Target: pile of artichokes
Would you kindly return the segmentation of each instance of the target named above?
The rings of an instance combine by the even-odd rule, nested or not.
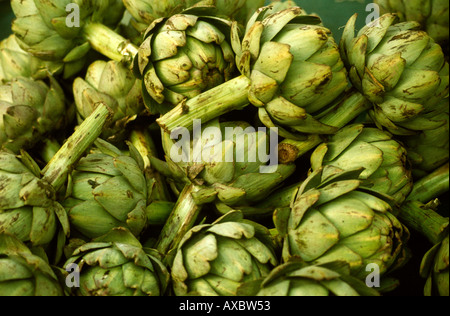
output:
[[[10,0],[14,18],[9,36],[0,42],[0,296],[390,296],[405,291],[400,275],[412,267],[416,282],[415,292],[427,296],[449,296],[449,222],[443,198],[449,189],[449,125],[448,2],[437,0],[377,0],[381,15],[358,30],[358,15],[350,11],[348,22],[339,35],[331,31],[318,12],[307,12],[292,1],[209,0],[197,1],[105,0]]]

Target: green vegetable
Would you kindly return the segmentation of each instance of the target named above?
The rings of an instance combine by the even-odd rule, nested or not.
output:
[[[245,282],[258,279],[267,276],[278,263],[275,253],[275,247],[268,230],[257,224],[243,219],[242,214],[235,211],[223,216],[213,223],[196,226],[187,233],[177,248],[171,269],[173,288],[176,295],[218,296],[237,296],[238,287]]]
[[[250,1],[244,0],[181,0],[169,0],[157,2],[158,1],[144,0],[124,0],[125,7],[126,7],[136,21],[134,24],[137,29],[143,32],[147,26],[157,19],[174,15],[180,13],[184,10],[194,6],[199,6],[206,5],[215,6],[215,10],[214,15],[225,16],[238,21],[244,24],[251,14],[258,8],[264,6],[264,0],[254,0]]]
[[[60,75],[67,80],[69,78],[75,73],[79,72],[83,66],[83,64],[77,63],[61,63],[48,61],[44,61],[28,53],[20,48],[17,42],[14,33],[7,38],[0,42],[0,82],[4,83],[18,77],[23,77],[37,79],[46,79],[49,71],[53,75]]]
[[[74,295],[83,296],[162,296],[166,291],[169,281],[169,274],[166,268],[159,259],[159,255],[154,250],[143,248],[140,242],[130,232],[123,228],[117,228],[98,238],[77,248],[65,264],[66,270],[76,263],[78,269],[80,286],[73,289]]]
[[[0,296],[64,296],[65,294],[61,286],[55,273],[49,263],[42,258],[32,253],[28,247],[15,237],[0,231]]]
[[[191,9],[167,18],[161,18],[154,20],[145,32],[144,41],[140,47],[134,66],[136,77],[141,78],[143,82],[144,100],[151,114],[165,113],[187,98],[191,98],[232,78],[235,65],[234,57],[229,41],[231,21],[210,15],[210,8],[199,7]]]
[[[381,12],[382,14],[389,13],[393,13],[397,14],[402,22],[407,21],[416,21],[420,23],[422,28],[437,42],[444,46],[448,45],[449,33],[449,3],[445,0],[411,0],[407,1],[397,0],[377,0],[373,1],[380,6]]]
[[[246,296],[348,296],[380,296],[377,290],[370,288],[362,281],[350,275],[350,269],[347,263],[341,262],[334,262],[318,265],[310,265],[305,263],[300,260],[293,260],[280,265],[273,269],[267,277],[243,285],[238,291],[239,295]]]
[[[127,228],[134,236],[139,236],[147,226],[147,219],[145,210],[147,206],[147,180],[144,174],[142,157],[137,153],[130,155],[126,155],[110,144],[97,141],[100,152],[91,153],[81,159],[72,172],[69,179],[69,188],[67,194],[68,198],[64,200],[63,204],[67,211],[71,226],[88,238],[96,238],[105,234],[114,228],[121,227]]]
[[[24,151],[18,156],[6,151],[0,151],[0,200],[0,232],[5,232],[13,235],[24,242],[29,242],[34,246],[45,246],[53,240],[58,231],[62,231],[66,237],[70,234],[70,226],[66,212],[59,202],[58,193],[65,183],[70,170],[89,146],[93,143],[100,133],[110,113],[106,105],[100,104],[97,108],[65,143],[62,147],[42,171],[28,154]]]
[[[312,172],[299,189],[293,199],[290,207],[276,210],[274,216],[274,222],[283,242],[283,258],[286,262],[292,257],[299,257],[307,263],[320,264],[335,261],[343,261],[349,264],[353,276],[363,279],[369,274],[367,268],[369,264],[376,264],[380,276],[399,268],[406,262],[406,243],[409,239],[409,230],[392,214],[396,210],[391,206],[392,200],[380,193],[367,191],[361,187],[362,181],[358,179],[363,169],[352,170],[343,172],[332,166],[326,166]]]
[[[386,14],[364,27],[355,36],[355,23],[358,15],[352,16],[345,27],[340,45],[342,57],[349,71],[350,80],[355,87],[375,105],[370,112],[370,116],[375,122],[379,128],[384,128],[395,135],[410,135],[425,130],[435,129],[445,123],[433,120],[434,116],[445,108],[445,103],[440,102],[448,95],[449,87],[449,68],[441,48],[427,33],[421,30],[419,22],[409,21],[397,24],[397,16],[392,14]]]
[[[0,148],[9,150],[13,152],[17,153],[22,149],[29,149],[48,134],[66,126],[68,118],[67,115],[68,107],[65,95],[58,81],[51,75],[47,74],[47,81],[41,80],[35,80],[25,77],[21,77],[13,78],[10,82],[0,85]]]
[[[11,6],[16,18],[12,25],[12,29],[22,49],[43,60],[73,64],[85,63],[91,48],[113,60],[120,61],[131,61],[138,49],[126,39],[112,30],[121,21],[125,7],[121,0],[58,0],[49,2],[45,0],[11,0]]]
[[[179,187],[183,190],[173,211],[167,223],[161,232],[157,249],[164,253],[176,246],[180,239],[193,225],[199,212],[203,205],[214,202],[224,204],[230,207],[249,205],[263,201],[267,196],[292,175],[296,168],[294,164],[279,164],[273,161],[266,161],[270,134],[265,132],[258,132],[247,123],[243,122],[228,122],[220,123],[215,119],[197,130],[198,137],[193,134],[193,139],[184,139],[176,144],[167,133],[163,133],[163,144],[169,176],[179,183]],[[213,129],[220,132],[220,136],[207,134]],[[265,153],[263,158],[260,153]]]
[[[434,129],[421,131],[418,135],[408,136],[400,139],[403,141],[408,152],[408,157],[412,165],[412,172],[416,179],[420,179],[444,164],[449,161],[449,100],[447,98],[442,101],[446,103],[446,107],[445,111],[431,118],[437,122],[446,122],[441,126]]]
[[[420,234],[428,240],[432,246],[423,257],[420,267],[420,276],[426,280],[424,291],[425,296],[449,296],[449,218],[445,217],[438,213],[438,208],[440,203],[439,198],[444,194],[448,192],[449,186],[449,164],[447,163],[422,178],[415,183],[413,190],[409,196],[407,202],[403,205],[399,216],[400,220],[414,231]]]
[[[257,11],[248,22],[243,39],[239,35],[239,29],[236,22],[232,28],[231,41],[241,75],[179,105],[161,118],[157,120],[161,127],[169,131],[181,126],[191,129],[194,119],[200,119],[204,122],[220,116],[233,110],[241,109],[251,103],[257,107],[260,120],[268,127],[278,127],[280,136],[286,138],[303,139],[306,134],[334,134],[339,128],[321,122],[319,116],[330,110],[329,105],[346,90],[348,84],[347,73],[330,30],[320,25],[321,21],[317,16],[307,15],[300,7],[293,7],[277,12],[272,11],[270,6]]]
[[[351,170],[364,167],[364,171],[360,175],[360,179],[365,181],[364,185],[375,191],[391,196],[400,206],[403,203],[413,188],[413,181],[410,164],[407,158],[407,152],[403,145],[393,138],[391,134],[376,128],[366,127],[362,124],[352,124],[346,126],[315,149],[311,156],[311,162],[312,170],[318,170],[327,164],[345,170]]]
[[[83,79],[79,77],[73,81],[73,92],[79,118],[79,122],[83,120],[92,113],[97,103],[101,101],[106,102],[113,112],[112,122],[102,134],[102,138],[113,143],[117,143],[124,140],[127,132],[126,127],[144,112],[145,107],[142,98],[141,81],[135,78],[131,70],[127,68],[124,64],[114,61],[109,61],[97,60],[88,67],[85,78]]]

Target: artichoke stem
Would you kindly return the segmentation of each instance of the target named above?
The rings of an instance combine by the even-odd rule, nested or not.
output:
[[[133,129],[130,134],[130,141],[134,147],[135,147],[142,157],[144,162],[144,170],[147,180],[153,182],[153,189],[148,191],[152,193],[151,194],[150,199],[160,201],[171,201],[171,195],[168,188],[167,184],[163,175],[156,171],[154,167],[152,166],[150,161],[151,157],[158,157],[156,146],[148,130],[146,129]]]
[[[115,61],[130,64],[138,52],[138,47],[133,44],[128,40],[115,32],[101,23],[89,22],[83,28],[83,36],[90,44],[93,49],[105,56]]]
[[[408,227],[420,233],[425,237],[434,245],[442,241],[449,233],[449,219],[442,216],[432,209],[434,208],[428,204],[426,205],[418,201],[408,201],[402,205],[400,214],[399,215],[399,219]]]
[[[300,140],[286,139],[281,142],[278,146],[279,163],[283,164],[287,164],[292,163],[322,143],[322,138],[318,135],[313,134],[309,136],[304,140]]]
[[[63,186],[68,174],[73,167],[91,145],[98,138],[102,131],[104,126],[111,114],[111,110],[103,103],[99,103],[95,110],[75,131],[42,171],[43,178],[57,190],[58,190]]]
[[[449,190],[449,163],[445,164],[428,175],[415,182],[413,189],[408,196],[407,200],[419,201],[423,203],[427,203],[432,200],[440,196],[445,193]]]
[[[370,102],[360,93],[352,88],[343,98],[339,97],[337,105],[333,107],[333,110],[329,112],[320,119],[320,122],[335,127],[342,128],[354,120],[361,114],[372,106]],[[319,145],[320,145],[323,140],[319,135],[310,135],[303,140],[284,139],[279,145],[279,162],[285,164],[292,163]]]
[[[355,89],[352,89],[345,95],[343,99],[338,98],[338,104],[334,107],[332,111],[328,113],[320,119],[320,122],[332,126],[340,128],[344,127],[373,106],[371,102],[365,97]]]
[[[171,133],[174,129],[183,127],[192,130],[194,120],[200,119],[205,123],[215,118],[234,110],[239,110],[249,105],[248,94],[251,82],[246,76],[242,75],[234,79],[228,81],[197,96],[186,101],[182,102],[169,112],[157,120],[158,123],[166,132]]]
[[[184,235],[193,227],[202,208],[202,206],[195,203],[192,193],[197,192],[198,191],[198,187],[192,184],[190,185],[186,185],[180,195],[176,204],[164,226],[162,229],[155,247],[161,254],[167,255],[170,250],[177,248]]]

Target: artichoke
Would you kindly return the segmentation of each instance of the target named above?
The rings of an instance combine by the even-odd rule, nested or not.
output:
[[[193,97],[232,78],[235,64],[233,52],[229,43],[229,37],[231,24],[229,20],[207,15],[201,7],[196,10],[191,9],[167,18],[156,19],[146,30],[143,42],[135,59],[134,68],[136,77],[141,78],[143,83],[144,100],[151,114],[165,113],[185,99]]]
[[[131,70],[126,67],[121,63],[114,61],[109,61],[97,60],[88,67],[86,75],[84,79],[79,77],[74,80],[73,85],[73,92],[79,120],[81,121],[91,114],[95,107],[96,103],[102,101],[107,103],[114,113],[112,120],[112,124],[102,133],[102,138],[113,143],[117,143],[125,138],[126,128],[130,122],[134,121],[144,110],[144,104],[142,98],[141,81],[135,78]]]
[[[413,190],[408,197],[407,201],[402,207],[399,215],[399,219],[412,230],[420,234],[428,240],[432,246],[430,250],[423,256],[420,268],[420,275],[426,280],[424,291],[424,296],[449,296],[449,217],[444,217],[438,213],[437,208],[440,204],[439,197],[448,192],[449,188],[449,164],[447,163],[415,182]]]
[[[243,25],[253,12],[258,8],[264,5],[264,0],[202,0],[204,1],[196,0],[172,0],[159,2],[148,0],[124,0],[125,7],[131,14],[136,21],[135,26],[139,31],[144,31],[147,26],[157,19],[171,16],[179,13],[186,9],[196,5],[212,5],[216,7],[215,15],[224,16],[241,22]]]
[[[73,288],[75,295],[82,296],[161,296],[165,293],[170,277],[166,267],[161,262],[157,253],[153,250],[144,248],[138,240],[127,230],[123,228],[117,228],[108,233],[85,244],[76,249],[65,264],[66,269],[76,265],[79,276],[79,288]]]
[[[350,269],[347,263],[341,262],[334,262],[317,265],[310,265],[305,263],[300,260],[293,260],[280,265],[273,269],[269,275],[262,279],[245,284],[240,287],[238,293],[242,296],[379,296],[380,294],[374,289],[369,288],[364,282],[350,275]]]
[[[64,296],[65,294],[61,286],[55,273],[49,263],[42,258],[32,253],[29,248],[14,236],[0,232],[0,296]]]
[[[59,190],[64,186],[69,171],[84,152],[94,141],[100,133],[109,115],[108,108],[101,103],[89,118],[76,130],[42,171],[28,154],[24,151],[18,156],[6,151],[0,151],[0,210],[0,232],[5,232],[13,235],[24,242],[29,242],[34,246],[44,246],[51,242],[60,229],[67,237],[70,231],[69,222],[65,211],[58,201]]]
[[[335,261],[344,261],[350,265],[351,275],[363,279],[369,275],[366,269],[370,263],[378,266],[379,275],[383,276],[404,264],[406,260],[406,249],[405,245],[409,238],[409,230],[393,215],[394,209],[390,204],[391,199],[376,192],[371,192],[362,188],[359,178],[362,169],[342,171],[332,166],[326,166],[320,169],[313,171],[294,196],[290,207],[277,209],[274,214],[274,222],[283,242],[282,257],[287,262],[292,257],[299,257],[307,263],[320,264]]]
[[[88,54],[92,48],[111,59],[119,61],[130,61],[135,55],[137,48],[120,35],[112,31],[123,17],[124,6],[121,0],[59,0],[55,1],[37,0],[11,0],[11,7],[16,17],[12,25],[12,30],[16,37],[21,48],[39,58],[45,60],[79,65],[86,62]]]
[[[415,0],[411,1],[397,0],[377,0],[373,1],[380,6],[380,10],[382,14],[391,13],[397,14],[402,22],[407,21],[416,21],[420,23],[423,30],[424,30],[438,43],[442,44],[443,48],[448,45],[449,33],[449,3],[445,0]]]
[[[339,128],[320,122],[320,116],[332,110],[329,105],[345,91],[348,86],[347,74],[337,46],[330,30],[320,25],[321,21],[317,16],[307,15],[300,7],[293,7],[277,12],[270,6],[259,9],[248,22],[244,37],[240,39],[238,26],[234,22],[231,35],[233,49],[236,55],[237,65],[241,75],[182,103],[157,121],[161,127],[168,131],[172,131],[181,126],[191,129],[194,119],[200,119],[204,122],[234,110],[240,109],[251,103],[257,107],[260,120],[268,127],[278,127],[280,136],[286,138],[303,139],[305,134],[334,134]]]
[[[447,234],[446,238],[441,242],[437,244],[427,252],[422,261],[420,269],[421,276],[427,279],[424,291],[425,296],[449,296],[449,235]]]
[[[68,107],[66,104],[65,95],[60,85],[54,77],[49,74],[47,76],[48,81],[30,79],[25,77],[18,77],[0,86],[0,148],[7,149],[16,153],[21,149],[29,149],[38,141],[50,133],[64,127],[67,122],[67,111]]]
[[[364,185],[369,187],[373,190],[391,196],[399,206],[403,203],[413,188],[413,184],[412,169],[407,159],[407,152],[403,145],[396,140],[387,132],[377,129],[379,128],[366,127],[362,124],[352,124],[343,128],[338,132],[316,148],[310,157],[312,170],[318,170],[327,164],[345,170],[351,170],[364,167],[364,171],[360,175],[360,179],[365,181]]]
[[[228,207],[251,205],[262,201],[288,178],[293,174],[296,168],[294,164],[279,164],[270,158],[273,148],[268,149],[267,144],[273,144],[277,135],[271,132],[256,131],[252,126],[245,122],[226,122],[220,123],[215,119],[200,128],[195,127],[192,141],[187,130],[180,141],[174,142],[169,134],[163,132],[163,147],[165,152],[167,169],[169,170],[168,177],[173,179],[181,190],[177,203],[167,223],[161,232],[157,248],[160,252],[165,253],[176,245],[184,234],[191,228],[203,205],[210,203],[224,204]],[[164,163],[153,158],[155,168]]]
[[[48,71],[53,75],[62,74],[63,78],[69,78],[72,74],[72,67],[74,72],[78,72],[79,70],[76,65],[63,64],[50,62],[39,59],[21,49],[16,40],[14,35],[10,35],[9,37],[0,42],[0,83],[5,83],[15,78],[20,77],[39,79],[45,79],[48,75]]]
[[[130,145],[131,155],[125,154],[112,145],[97,141],[98,152],[92,152],[78,162],[70,176],[67,197],[63,203],[67,211],[71,226],[79,232],[90,239],[100,237],[114,228],[121,227],[127,228],[134,236],[139,236],[147,225],[146,211],[148,194],[147,180],[144,174],[142,156]]]
[[[444,124],[441,120],[437,122],[432,119],[436,114],[441,112],[446,105],[441,102],[449,93],[449,66],[444,57],[441,47],[424,31],[420,30],[420,23],[411,21],[396,24],[397,16],[392,14],[386,14],[362,28],[355,37],[355,23],[358,15],[353,15],[346,25],[340,45],[341,55],[344,60],[349,71],[350,80],[355,87],[375,105],[369,112],[370,116],[379,128],[384,128],[395,135],[413,135],[420,131],[434,129]]]
[[[412,165],[412,170],[413,176],[417,179],[421,178],[448,162],[450,153],[449,146],[449,100],[447,98],[442,101],[446,103],[446,110],[443,112],[436,115],[432,119],[436,121],[443,121],[445,124],[437,128],[429,130],[424,130],[417,135],[407,136],[401,139],[407,150],[409,159]]]
[[[257,224],[244,219],[240,212],[235,211],[223,216],[211,224],[206,224],[193,227],[184,237],[176,250],[171,271],[174,293],[178,296],[186,295],[209,296],[236,296],[240,285],[246,282],[258,279],[267,276],[278,263],[275,253],[275,246],[268,230]]]

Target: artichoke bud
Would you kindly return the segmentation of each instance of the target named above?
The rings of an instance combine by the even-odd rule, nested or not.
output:
[[[420,267],[420,274],[426,281],[424,292],[424,296],[442,296],[444,297],[449,295],[449,236],[448,235],[440,242],[432,247],[425,255],[422,260]]]
[[[311,173],[307,180],[300,186],[292,201],[290,208],[275,213],[274,221],[283,238],[283,256],[284,260],[297,256],[310,263],[326,263],[334,261],[346,261],[350,266],[352,275],[362,279],[367,276],[366,268],[367,264],[376,263],[380,269],[380,273],[384,274],[401,266],[405,261],[405,244],[409,238],[409,232],[397,219],[392,213],[394,209],[389,199],[385,200],[382,195],[374,195],[365,191],[361,186],[358,177],[362,169],[342,171],[334,167],[326,166]]]
[[[176,142],[170,138],[168,133],[163,133],[163,146],[167,159],[167,165],[171,171],[170,177],[178,182],[188,184],[192,183],[202,187],[203,190],[212,188],[216,189],[216,194],[204,193],[212,198],[216,196],[221,201],[229,205],[245,204],[259,201],[276,188],[295,171],[295,165],[291,164],[285,165],[280,164],[273,159],[272,144],[274,136],[265,131],[257,130],[252,126],[245,122],[236,121],[219,123],[218,120],[213,120],[190,133],[182,133],[181,138]]]
[[[350,275],[350,270],[348,264],[338,261],[325,264],[310,265],[297,259],[292,260],[277,267],[266,277],[256,281],[246,283],[241,286],[238,292],[240,296],[330,296],[381,296],[377,291],[366,286],[364,282]]]
[[[189,0],[181,1],[171,0],[158,3],[148,0],[125,0],[123,2],[128,12],[130,12],[133,17],[136,21],[135,26],[137,30],[142,31],[156,19],[169,16],[180,13],[184,10],[193,7],[214,6],[214,15],[224,16],[235,20],[244,25],[249,17],[255,10],[264,5],[264,1],[262,0],[249,1],[239,0],[208,0],[204,1],[196,0]]]
[[[187,14],[176,14],[166,18],[160,18],[153,21],[146,31],[144,40],[139,50],[134,67],[135,73],[143,82],[144,98],[147,107],[152,114],[161,111],[166,112],[186,98],[190,99],[230,79],[234,70],[234,58],[228,36],[232,24],[229,20],[218,18],[211,19],[200,10],[201,15]]]
[[[371,189],[395,198],[398,205],[402,204],[411,190],[413,185],[412,171],[407,156],[407,152],[403,145],[393,139],[391,134],[375,128],[365,127],[360,124],[353,124],[343,128],[333,136],[329,138],[325,145],[321,145],[315,150],[311,156],[312,170],[318,170],[327,164],[345,170],[350,170],[364,167],[364,171],[360,175],[360,180],[367,180],[366,185],[371,182]]]
[[[17,238],[4,232],[0,232],[0,274],[2,277],[0,283],[0,296],[64,296],[65,294],[60,284],[57,276],[48,262],[39,256],[32,253],[30,249]]]
[[[255,12],[247,25],[246,32],[241,42],[234,34],[232,45],[234,50],[237,55],[238,67],[242,75],[250,78],[251,84],[248,94],[250,103],[258,107],[264,107],[266,116],[260,118],[268,128],[275,124],[282,128],[283,135],[295,138],[295,133],[305,133],[332,134],[337,130],[318,123],[315,117],[327,109],[328,105],[344,92],[348,84],[347,79],[347,73],[339,53],[339,49],[332,36],[330,30],[315,24],[320,23],[320,19],[310,19],[303,10],[295,6],[288,6],[283,10],[276,10],[269,6]],[[294,21],[305,19],[305,24],[298,24]],[[293,128],[292,132],[283,128]],[[278,58],[274,59],[272,54],[276,54]],[[310,119],[305,121],[309,113]],[[238,32],[233,28],[234,33]]]
[[[432,117],[431,120],[435,122],[444,122],[441,126],[431,129],[423,131],[417,135],[410,136],[406,136],[402,138],[406,148],[408,157],[413,167],[412,169],[413,175],[416,179],[421,178],[439,167],[449,160],[449,114],[448,110],[449,104],[448,97],[442,101],[445,109],[444,112]]]
[[[36,80],[20,77],[14,79],[10,82],[0,86],[0,135],[1,147],[4,147],[14,152],[18,152],[22,148],[26,149],[32,146],[46,134],[63,127],[67,120],[66,105],[64,93],[57,81],[49,74],[47,74],[48,81]]]
[[[235,296],[240,285],[247,281],[255,280],[268,275],[272,268],[277,265],[277,259],[275,255],[275,245],[268,230],[250,221],[244,220],[240,212],[232,211],[211,224],[196,226],[187,232],[176,251],[171,270],[174,290],[176,295],[182,295],[191,294],[203,296],[215,295],[230,296]]]
[[[84,119],[93,112],[97,103],[103,101],[107,103],[114,113],[112,120],[113,123],[103,132],[103,137],[108,140],[115,142],[123,138],[124,128],[140,114],[144,111],[144,106],[141,94],[141,81],[134,77],[132,71],[126,68],[123,64],[113,61],[102,61],[98,60],[91,64],[88,68],[85,79],[79,78],[75,79],[73,87],[75,102],[80,119]]]
[[[350,79],[354,86],[376,106],[369,114],[378,127],[384,128],[393,134],[402,136],[414,134],[428,128],[429,124],[419,124],[431,115],[439,113],[438,105],[448,94],[448,66],[441,48],[426,32],[419,29],[420,24],[416,22],[407,22],[397,23],[397,16],[388,12],[372,23],[363,27],[355,36],[355,28],[356,14],[348,21],[340,45],[341,53],[350,75]]]
[[[80,287],[74,289],[72,294],[80,296],[163,296],[167,288],[170,276],[166,268],[161,261],[159,254],[151,249],[146,249],[126,228],[118,228],[109,231],[105,234],[76,248],[64,265],[66,269],[76,263],[80,276]]]
[[[109,46],[114,45],[115,40],[111,35],[106,41],[104,35],[99,32],[93,32],[89,33],[88,26],[94,23],[104,23],[103,31],[110,33],[114,32],[105,30],[110,26],[114,27],[122,18],[124,7],[121,1],[113,0],[91,1],[79,1],[73,2],[65,0],[50,3],[41,0],[31,1],[14,1],[10,3],[16,18],[11,26],[21,48],[34,56],[59,66],[59,71],[63,71],[64,78],[68,78],[79,72],[83,68],[91,46],[103,52],[108,55]],[[98,41],[102,41],[103,47],[99,47]]]
[[[389,1],[383,0],[376,0],[375,3],[379,5],[382,14],[390,13],[394,13],[398,15],[401,22],[410,21],[417,21],[422,29],[426,31],[433,39],[444,47],[448,44],[449,30],[449,20],[448,16],[449,8],[448,2],[441,0],[410,1],[406,3],[398,0]]]
[[[32,166],[26,162],[26,153],[22,153],[22,160],[13,154],[3,151],[0,155],[2,163],[0,170],[1,185],[3,189],[0,194],[0,231],[12,234],[24,242],[31,242],[33,246],[46,245],[52,241],[58,226],[61,222],[65,234],[69,233],[69,229],[65,224],[65,216],[59,212],[59,205],[56,201],[56,192],[54,188],[44,180],[39,178],[40,175],[34,161]],[[55,214],[60,214],[57,219]]]
[[[145,211],[148,204],[147,181],[138,161],[130,156],[123,155],[117,149],[112,152],[107,150],[114,147],[108,143],[108,148],[100,147],[100,152],[90,154],[80,160],[71,175],[70,191],[64,205],[68,213],[71,224],[84,235],[90,238],[95,238],[106,233],[116,227],[123,226],[130,230],[134,235],[139,236],[147,225],[146,215]]]

